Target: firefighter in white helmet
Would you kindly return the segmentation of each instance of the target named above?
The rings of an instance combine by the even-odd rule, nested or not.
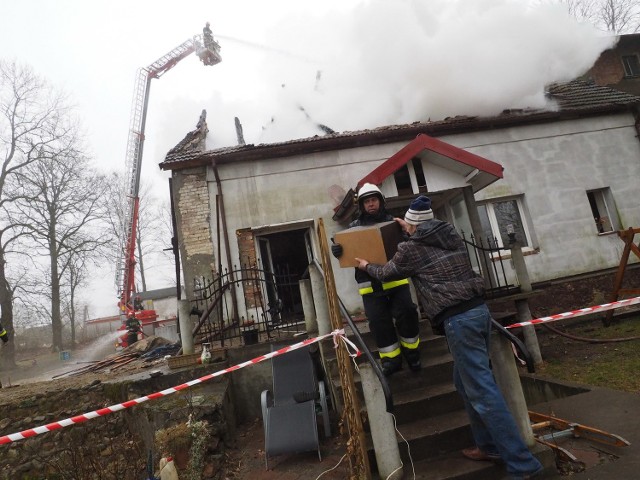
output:
[[[363,302],[365,313],[378,348],[383,373],[388,376],[402,369],[403,356],[412,371],[418,371],[421,367],[419,350],[419,331],[417,306],[412,301],[408,278],[383,283],[373,278],[363,271],[355,268],[355,277]],[[367,226],[394,220],[385,208],[385,197],[376,185],[366,183],[358,190],[357,199],[360,214],[348,227]],[[332,244],[332,254],[338,259],[343,252],[341,244]]]

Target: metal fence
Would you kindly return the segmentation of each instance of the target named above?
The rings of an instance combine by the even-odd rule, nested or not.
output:
[[[510,282],[502,253],[504,250],[500,248],[497,238],[476,239],[472,233],[468,240],[463,230],[461,236],[466,246],[470,261],[472,266],[476,272],[483,276],[485,283],[485,296],[489,299],[502,297],[519,291],[519,287]]]
[[[234,266],[233,270],[222,269],[222,274],[212,273],[211,277],[199,277],[194,280],[194,300],[192,311],[200,317],[194,337],[196,343],[209,343],[214,347],[218,346],[223,347],[255,344],[260,342],[289,337],[305,331],[304,317],[301,305],[299,283],[300,275],[295,275],[285,269],[269,271],[257,266],[244,265],[240,267]],[[235,307],[241,302],[245,305],[242,313]]]
[[[233,266],[233,270],[222,269],[220,274],[212,272],[211,276],[194,279],[194,299],[191,312],[199,317],[194,336],[195,343],[209,343],[213,347],[223,347],[247,345],[290,337],[305,332],[305,327],[299,283],[301,276],[293,273],[286,267],[274,266],[273,271],[258,265]],[[497,298],[517,292],[519,288],[509,281],[510,276],[506,267],[504,255],[496,239],[476,239],[472,234],[469,238],[461,231],[472,267],[485,279],[487,299]],[[244,305],[244,309],[238,309],[235,305]]]

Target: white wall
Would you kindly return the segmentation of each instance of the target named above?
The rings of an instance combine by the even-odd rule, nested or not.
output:
[[[121,320],[117,318],[112,321],[108,322],[93,323],[89,323],[85,324],[84,334],[84,338],[88,340],[98,338],[108,333],[115,332],[122,324]]]
[[[539,253],[524,257],[533,282],[615,267],[619,264],[623,243],[616,234],[597,235],[586,192],[590,189],[610,187],[623,228],[640,226],[639,190],[640,168],[640,147],[632,114],[619,114],[574,121],[568,121],[444,138],[442,139],[504,165],[504,178],[478,193],[475,199],[480,200],[524,193],[524,199],[532,220]]]
[[[350,188],[354,188],[359,180],[403,147],[405,143],[392,144],[305,155],[279,159],[219,166],[229,236],[232,263],[238,264],[238,247],[234,233],[239,229],[293,221],[323,218],[327,236],[345,228],[331,219],[334,205],[329,194],[329,188],[333,185],[340,185],[346,192]],[[353,278],[354,268],[341,269],[336,259],[332,258],[332,266],[340,296],[349,310],[362,309],[362,303]],[[216,186],[212,172],[209,168],[211,205],[215,205]],[[315,256],[319,258],[317,236],[314,228],[313,235]],[[215,231],[215,215],[211,215],[211,230]],[[221,262],[226,266],[226,257]]]
[[[159,320],[175,317],[177,316],[177,301],[175,297],[168,297],[170,298],[153,299],[153,308],[158,316]]]
[[[600,235],[596,233],[586,193],[588,189],[611,187],[624,228],[640,226],[640,209],[638,205],[638,185],[640,177],[640,147],[632,114],[617,114],[586,119],[446,136],[439,139],[504,165],[504,178],[476,194],[477,200],[522,194],[530,213],[539,252],[525,257],[532,281],[536,282],[618,266],[623,243],[616,235]],[[346,191],[355,187],[357,181],[405,146],[407,142],[284,158],[223,165],[219,167],[233,264],[238,262],[238,247],[234,233],[239,229],[322,217],[328,237],[344,227],[331,220],[334,204],[328,193],[331,185],[339,185]],[[352,268],[342,269],[332,257],[332,264],[339,295],[351,311],[362,308],[361,300],[356,291]],[[213,173],[209,168],[211,205],[215,205],[216,186]],[[211,215],[211,231],[215,231],[215,215]],[[318,245],[314,230],[314,249],[317,255]]]

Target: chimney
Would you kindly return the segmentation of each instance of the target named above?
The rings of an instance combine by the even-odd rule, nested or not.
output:
[[[239,145],[245,145],[245,139],[244,141],[242,126],[240,122],[238,117],[234,117],[235,119],[235,125],[237,137],[237,141]]]

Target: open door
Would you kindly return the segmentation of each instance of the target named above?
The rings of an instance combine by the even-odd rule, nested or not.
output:
[[[260,255],[262,262],[262,266],[266,280],[265,285],[265,289],[267,297],[267,304],[269,308],[271,308],[280,304],[277,289],[276,277],[274,271],[273,258],[271,252],[271,242],[268,236],[257,237]]]
[[[284,321],[290,321],[303,318],[302,303],[299,286],[299,281],[305,273],[312,258],[313,252],[309,227],[271,233],[263,230],[260,235],[256,235],[262,267],[268,280],[265,290],[269,306],[277,306]]]

